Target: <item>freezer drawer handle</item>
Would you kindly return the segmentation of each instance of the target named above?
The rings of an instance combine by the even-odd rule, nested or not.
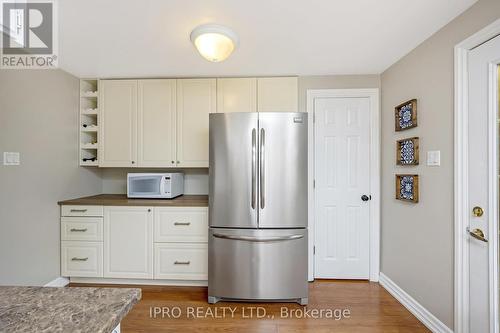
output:
[[[234,240],[239,240],[253,242],[265,242],[284,241],[300,239],[304,237],[304,235],[290,235],[286,236],[270,237],[263,238],[248,236],[239,236],[229,235],[214,233],[213,236],[217,238],[227,239]]]

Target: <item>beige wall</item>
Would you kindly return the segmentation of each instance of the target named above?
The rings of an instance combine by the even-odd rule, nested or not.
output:
[[[0,166],[0,285],[42,285],[60,276],[59,229],[59,208],[56,201],[77,196],[100,193],[102,184],[96,169],[79,168],[78,163],[78,79],[59,70],[0,70],[0,152],[12,151],[21,153],[21,166]]]
[[[381,78],[382,90],[382,232],[381,271],[449,327],[453,327],[453,245],[453,102],[454,68],[453,49],[456,44],[500,17],[500,0],[481,0],[472,7],[384,72]],[[394,200],[394,177],[395,173],[416,173],[420,175],[420,203],[414,205]],[[395,167],[395,141],[401,137],[420,136],[420,165],[416,167]],[[399,133],[394,132],[394,106],[412,98],[418,98],[419,127]],[[426,167],[426,153],[430,150],[441,150],[441,167]]]

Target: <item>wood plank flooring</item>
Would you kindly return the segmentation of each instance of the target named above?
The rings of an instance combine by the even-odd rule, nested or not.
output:
[[[197,332],[276,333],[293,333],[312,332],[316,333],[345,332],[368,333],[431,332],[384,289],[377,283],[361,281],[318,280],[309,284],[309,310],[323,309],[323,318],[304,318],[304,307],[291,303],[244,303],[222,302],[212,305],[207,304],[207,289],[203,287],[184,287],[140,286],[142,290],[142,299],[131,311],[122,322],[121,327],[123,333],[134,332]],[[69,286],[95,286],[110,287],[111,285],[73,284]],[[350,312],[349,317],[338,319],[346,309]],[[328,318],[326,309],[332,309],[331,317]],[[217,318],[222,316],[225,308],[226,314],[224,318]],[[263,318],[256,317],[265,313]],[[154,314],[155,310],[163,313]],[[234,317],[230,314],[234,310]],[[294,311],[291,319],[291,311]]]

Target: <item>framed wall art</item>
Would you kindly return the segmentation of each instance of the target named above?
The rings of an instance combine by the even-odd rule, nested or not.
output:
[[[417,203],[419,199],[419,175],[409,175],[397,174],[396,177],[396,199],[399,200],[415,203]]]
[[[417,102],[416,98],[396,106],[395,111],[395,131],[401,131],[416,127],[418,126],[417,117]]]
[[[405,166],[410,165],[419,165],[419,137],[411,137],[413,138],[408,138],[397,141],[396,146],[396,157],[397,155],[396,161],[397,165]]]

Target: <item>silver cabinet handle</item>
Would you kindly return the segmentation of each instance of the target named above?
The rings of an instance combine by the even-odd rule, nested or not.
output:
[[[256,161],[256,131],[255,127],[252,131],[252,167],[251,165],[252,171],[252,182],[251,205],[252,209],[255,209],[256,201],[256,168],[257,170]]]
[[[74,257],[70,260],[75,261],[87,261],[89,258],[88,257],[82,258]]]
[[[87,211],[87,209],[71,209],[70,212],[78,212],[83,213]]]
[[[174,264],[177,265],[189,265],[190,263],[190,261],[175,261]]]
[[[213,236],[217,238],[234,240],[238,240],[254,242],[263,242],[284,241],[300,239],[304,237],[304,235],[294,235],[282,236],[270,237],[262,238],[250,236],[239,236],[229,235],[214,233]]]
[[[72,228],[71,227],[70,232],[85,232],[89,229],[85,228],[80,229],[76,228]]]
[[[260,207],[262,210],[265,206],[265,131],[262,127],[261,129],[260,146]]]
[[[192,223],[188,222],[174,222],[174,225],[179,226],[188,226]]]

